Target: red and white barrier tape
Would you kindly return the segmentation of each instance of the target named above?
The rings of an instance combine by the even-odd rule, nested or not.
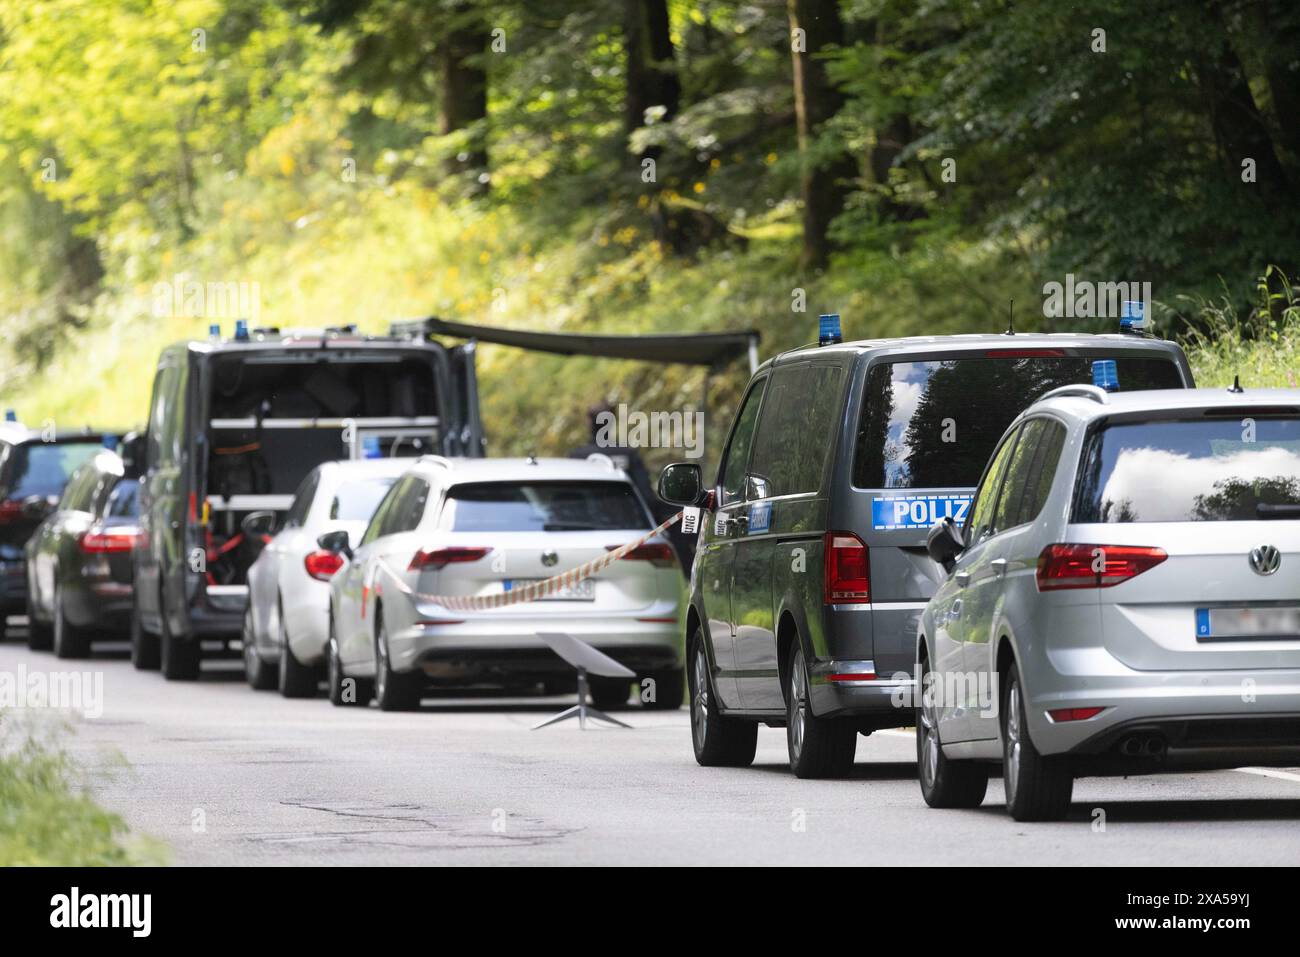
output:
[[[682,518],[683,513],[679,512],[640,538],[621,546],[598,558],[547,579],[531,583],[520,588],[489,595],[467,596],[446,596],[421,593],[407,585],[387,562],[383,562],[396,586],[403,593],[425,602],[434,603],[450,610],[467,611],[494,609],[537,600],[550,595],[561,589],[572,586],[592,576],[664,532]]]

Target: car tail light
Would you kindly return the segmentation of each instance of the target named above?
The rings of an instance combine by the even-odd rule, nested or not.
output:
[[[91,554],[122,553],[133,551],[141,543],[142,537],[138,529],[108,529],[92,530],[85,533],[79,538],[79,546],[82,553]]]
[[[322,581],[329,581],[345,562],[341,554],[325,550],[317,550],[307,554],[304,558],[304,566],[307,573],[311,578]]]
[[[852,532],[829,532],[825,534],[824,559],[825,580],[824,601],[828,604],[845,604],[866,603],[870,602],[868,547]]]
[[[837,683],[849,683],[867,681],[876,681],[877,675],[873,672],[846,672],[842,673],[831,673],[826,675],[826,680]]]
[[[676,563],[676,556],[671,546],[665,543],[648,543],[639,546],[625,555],[622,560],[649,561],[660,567],[669,567]],[[607,551],[612,551],[623,546],[615,545],[606,546]]]
[[[1053,722],[1058,723],[1091,719],[1103,711],[1105,707],[1084,707],[1082,708],[1068,708],[1049,710],[1047,713]]]
[[[1168,556],[1164,550],[1152,547],[1124,545],[1058,544],[1048,545],[1040,554],[1036,574],[1037,586],[1040,591],[1062,589],[1111,587],[1128,580],[1165,561]]]
[[[408,566],[408,570],[421,570],[429,568],[440,570],[449,564],[475,562],[486,556],[492,549],[485,547],[475,547],[454,546],[427,550],[422,549],[416,552]]]
[[[10,500],[0,501],[0,524],[6,524],[17,520],[22,517],[23,504],[21,500],[14,500]]]

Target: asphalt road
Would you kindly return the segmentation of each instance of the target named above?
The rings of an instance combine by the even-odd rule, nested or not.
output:
[[[100,651],[91,662],[61,662],[11,641],[0,646],[0,672],[92,670],[103,673],[103,715],[71,719],[64,745],[87,768],[97,800],[125,817],[132,829],[168,843],[174,863],[199,865],[680,864],[996,865],[1001,864],[1295,864],[1300,858],[1300,770],[1264,774],[1235,771],[1125,779],[1085,779],[1077,784],[1071,820],[1056,824],[1018,825],[1005,815],[1000,781],[993,781],[983,807],[972,811],[931,811],[919,797],[911,733],[891,731],[860,739],[855,774],[846,781],[798,781],[785,768],[784,731],[762,729],[756,766],[742,770],[700,768],[692,759],[687,712],[654,713],[631,706],[619,715],[635,728],[579,731],[574,723],[532,732],[531,725],[569,703],[563,699],[428,700],[419,714],[333,708],[324,698],[296,702],[249,690],[232,663],[208,664],[199,683],[179,684],[133,670],[123,651]],[[48,721],[49,713],[29,711],[12,720]]]

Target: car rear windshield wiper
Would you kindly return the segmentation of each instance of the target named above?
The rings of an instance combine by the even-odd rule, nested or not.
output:
[[[1291,519],[1300,518],[1300,503],[1275,504],[1267,503],[1259,503],[1256,507],[1256,516],[1261,519]]]

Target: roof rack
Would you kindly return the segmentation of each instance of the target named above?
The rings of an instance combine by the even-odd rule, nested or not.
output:
[[[1052,389],[1045,393],[1036,400],[1040,402],[1051,398],[1066,397],[1080,397],[1090,399],[1101,404],[1109,404],[1109,393],[1097,386],[1085,384],[1074,384],[1062,386]]]

